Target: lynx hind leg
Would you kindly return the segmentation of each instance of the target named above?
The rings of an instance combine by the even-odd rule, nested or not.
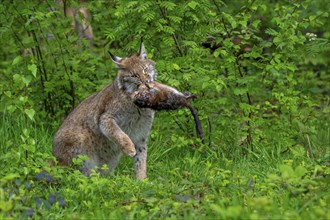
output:
[[[59,165],[69,166],[72,165],[72,160],[80,155],[85,155],[89,158],[85,161],[83,163],[81,170],[85,175],[89,175],[91,171],[97,163],[97,161],[95,161],[93,152],[91,152],[93,141],[85,136],[83,132],[75,133],[77,132],[62,132],[55,135],[54,142],[54,147],[53,151],[55,156],[58,161]]]

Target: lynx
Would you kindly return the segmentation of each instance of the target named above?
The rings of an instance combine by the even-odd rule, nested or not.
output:
[[[85,175],[89,175],[94,168],[106,164],[109,169],[105,174],[112,172],[118,163],[122,153],[134,158],[135,173],[137,179],[143,179],[147,177],[147,144],[154,117],[155,110],[180,108],[185,106],[190,96],[179,92],[172,88],[155,82],[157,74],[154,61],[148,59],[143,43],[142,42],[139,52],[131,57],[122,58],[115,56],[110,53],[111,58],[117,67],[118,73],[113,83],[112,83],[99,92],[92,95],[79,104],[68,116],[64,121],[54,136],[53,145],[53,152],[58,161],[59,165],[71,165],[72,159],[80,155],[87,155],[89,159],[84,164],[82,171]]]

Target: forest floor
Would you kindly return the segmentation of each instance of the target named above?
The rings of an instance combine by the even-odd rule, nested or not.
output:
[[[18,219],[32,217],[38,219],[330,219],[329,203],[330,197],[329,188],[330,176],[328,143],[329,139],[329,128],[319,132],[319,137],[310,140],[313,152],[320,151],[311,155],[302,147],[293,147],[284,152],[266,152],[262,150],[263,146],[254,146],[254,151],[244,155],[241,150],[235,155],[228,157],[221,153],[221,145],[217,148],[205,146],[198,148],[177,147],[174,143],[163,141],[165,137],[157,138],[155,134],[160,133],[156,125],[150,138],[148,161],[148,179],[141,181],[135,179],[132,159],[124,156],[112,176],[102,177],[97,172],[88,177],[83,176],[78,170],[66,167],[48,166],[51,159],[51,144],[53,132],[35,124],[25,124],[20,121],[3,117],[0,129],[0,155],[1,160],[0,183],[0,219]],[[315,139],[323,137],[323,141]]]

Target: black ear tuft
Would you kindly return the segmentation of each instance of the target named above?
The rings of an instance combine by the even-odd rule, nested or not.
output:
[[[117,64],[123,59],[114,55],[109,51],[108,52],[113,62]]]

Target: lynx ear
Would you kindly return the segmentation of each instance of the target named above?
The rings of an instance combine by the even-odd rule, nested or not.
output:
[[[114,55],[109,51],[108,52],[112,60],[116,65],[117,67],[121,67],[120,61],[123,59]]]
[[[138,54],[139,55],[141,59],[147,59],[147,56],[143,42],[142,42],[140,46],[140,48]]]

